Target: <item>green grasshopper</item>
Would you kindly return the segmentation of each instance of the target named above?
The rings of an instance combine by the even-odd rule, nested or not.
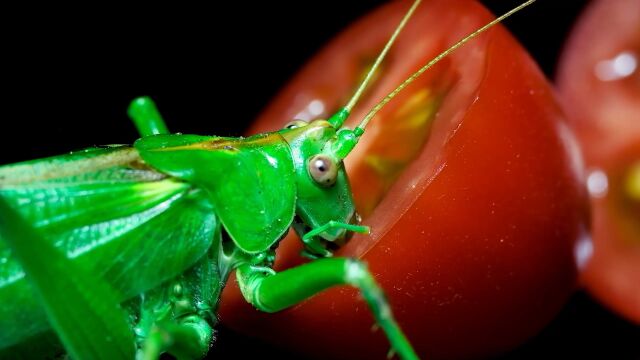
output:
[[[534,1],[530,0],[469,35],[418,70],[373,108],[357,127],[349,129],[342,126],[373,75],[420,1],[416,1],[401,21],[368,74],[347,105],[329,119],[310,122],[294,121],[279,131],[242,138],[170,134],[151,99],[145,97],[133,100],[128,112],[142,137],[131,146],[109,146],[92,148],[70,154],[0,167],[0,349],[0,356],[43,355],[34,345],[46,338],[51,328],[64,348],[73,358],[130,358],[157,359],[164,353],[186,359],[205,357],[213,339],[219,295],[231,272],[235,271],[244,298],[259,310],[276,313],[332,286],[349,285],[359,289],[394,350],[403,360],[418,358],[395,320],[383,292],[363,263],[355,259],[332,258],[332,250],[356,232],[367,233],[368,227],[360,225],[342,162],[357,144],[367,124],[384,105],[427,69],[477,35]],[[291,226],[298,233],[312,262],[277,273],[272,269],[276,247]]]

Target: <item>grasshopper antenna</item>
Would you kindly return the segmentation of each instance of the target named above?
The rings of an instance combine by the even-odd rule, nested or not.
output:
[[[456,50],[469,41],[515,13],[532,4],[536,0],[530,0],[516,7],[465,37],[430,61],[424,66],[414,73],[372,108],[359,125],[353,130],[363,133],[365,128],[368,123],[376,114],[380,110],[392,99],[400,92],[427,70],[436,64],[441,60]]]
[[[415,10],[422,0],[415,0],[414,2],[401,21],[390,38],[385,45],[385,46],[376,59],[373,65],[368,72],[364,80],[363,80],[354,94],[345,106],[341,109],[328,120],[335,129],[339,129],[347,118],[358,101],[377,70],[395,41],[397,37],[413,14]]]
[[[395,89],[391,92],[373,107],[356,128],[351,131],[342,130],[338,132],[339,137],[334,146],[335,153],[338,158],[344,159],[355,146],[362,135],[366,126],[373,117],[390,101],[417,78],[444,58],[452,53],[466,43],[512,15],[535,2],[535,0],[528,0],[468,35],[460,40],[449,48],[438,55],[417,71],[410,76]],[[344,111],[344,109],[330,118],[332,119]]]

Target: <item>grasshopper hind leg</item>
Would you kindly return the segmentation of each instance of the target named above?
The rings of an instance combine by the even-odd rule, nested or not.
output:
[[[169,134],[169,131],[153,100],[147,96],[134,99],[131,103],[128,109],[128,114],[142,137],[161,134]]]

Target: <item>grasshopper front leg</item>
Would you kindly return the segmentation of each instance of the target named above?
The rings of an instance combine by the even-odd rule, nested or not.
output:
[[[135,328],[140,348],[137,356],[137,360],[155,360],[160,359],[163,353],[167,353],[180,360],[195,359],[201,359],[205,357],[215,338],[213,328],[218,321],[213,310],[216,308],[223,283],[226,279],[221,275],[218,261],[222,255],[220,226],[217,222],[213,242],[206,255],[201,258],[195,265],[179,276],[157,288],[151,290],[140,297],[140,317]]]
[[[403,359],[419,359],[408,340],[394,319],[391,309],[382,290],[364,264],[358,260],[347,258],[325,258],[275,274],[268,272],[262,267],[257,267],[246,263],[237,268],[237,277],[241,291],[245,299],[261,311],[270,312],[275,312],[285,309],[298,303],[305,299],[333,286],[342,285],[349,285],[358,289],[368,304],[377,322],[387,335],[393,350]]]
[[[206,320],[198,316],[193,315],[177,321],[171,321],[159,322],[154,324],[143,345],[142,351],[137,358],[140,360],[159,360],[162,353],[167,352],[179,359],[200,359],[204,357],[209,349],[213,334],[213,330]]]

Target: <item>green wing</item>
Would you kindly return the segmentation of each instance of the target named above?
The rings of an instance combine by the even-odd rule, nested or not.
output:
[[[183,272],[192,265],[204,254],[211,244],[217,221],[211,203],[203,193],[189,184],[166,176],[144,166],[136,150],[127,146],[102,149],[92,149],[74,154],[0,167],[0,195],[58,248],[83,267],[92,269],[97,279],[102,278],[111,284],[120,299],[124,300],[149,289]],[[47,328],[46,318],[28,283],[24,280],[24,272],[4,240],[0,238],[0,336],[0,348],[10,345]]]

